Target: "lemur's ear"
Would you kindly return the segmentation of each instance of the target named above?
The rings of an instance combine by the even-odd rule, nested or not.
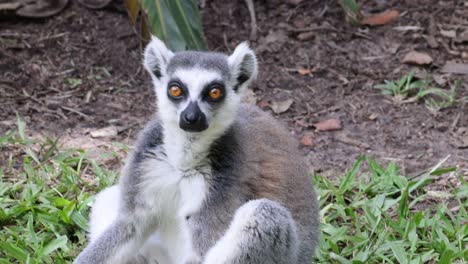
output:
[[[257,73],[257,60],[254,51],[250,48],[246,42],[241,42],[235,49],[232,55],[229,56],[228,61],[234,83],[234,91],[242,91],[256,77]]]
[[[154,81],[159,81],[166,73],[166,68],[169,61],[172,57],[174,55],[172,51],[169,50],[163,42],[156,37],[152,35],[152,39],[145,49],[144,54],[144,65],[146,69],[150,74]]]

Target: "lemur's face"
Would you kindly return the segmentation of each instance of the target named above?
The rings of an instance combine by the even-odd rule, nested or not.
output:
[[[154,38],[145,50],[145,67],[151,74],[157,95],[159,115],[164,123],[190,133],[202,133],[206,131],[222,131],[230,125],[235,116],[240,103],[240,99],[249,82],[255,77],[257,66],[254,52],[245,44],[239,45],[230,57],[223,54],[208,52],[196,52],[192,51],[176,53],[169,51],[160,40]]]
[[[234,91],[230,81],[230,75],[226,56],[218,54],[209,54],[197,52],[184,52],[177,54],[171,58],[166,69],[167,79],[161,90],[157,90],[161,116],[164,116],[166,120],[177,122],[180,128],[188,132],[201,132],[225,118],[227,114],[231,115],[237,107],[239,95]]]

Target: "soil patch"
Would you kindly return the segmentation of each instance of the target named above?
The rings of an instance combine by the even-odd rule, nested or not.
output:
[[[468,109],[462,99],[468,96],[468,75],[445,74],[440,71],[446,62],[468,63],[468,48],[465,41],[460,42],[455,38],[464,31],[468,32],[468,7],[461,1],[418,0],[414,1],[360,1],[365,12],[371,13],[394,9],[403,14],[396,21],[380,27],[357,27],[345,22],[342,10],[335,1],[270,1],[255,2],[257,18],[258,37],[250,43],[256,51],[260,62],[260,73],[249,99],[284,121],[302,144],[301,148],[315,170],[326,175],[339,175],[353,163],[360,154],[375,155],[379,160],[396,161],[407,174],[416,174],[450,155],[448,164],[468,168]],[[130,142],[155,110],[155,100],[147,75],[141,67],[141,43],[130,24],[124,7],[116,1],[102,10],[89,10],[73,2],[58,16],[40,20],[28,20],[9,17],[0,21],[0,132],[3,133],[14,126],[17,112],[27,123],[30,131],[47,135],[68,135],[75,131],[95,130],[112,125],[120,128],[117,136],[109,140]],[[244,0],[231,1],[207,1],[202,13],[207,42],[211,50],[229,52],[241,41],[249,38],[250,32],[249,12]],[[398,79],[410,71],[421,77],[437,81],[440,88],[448,89],[457,80],[461,80],[456,102],[452,107],[436,112],[430,112],[423,102],[397,103],[390,97],[382,95],[374,86],[386,80]],[[411,51],[425,52],[433,59],[432,65],[414,66],[402,63],[403,58]],[[339,121],[339,128],[331,131],[317,130],[314,124],[330,119]]]

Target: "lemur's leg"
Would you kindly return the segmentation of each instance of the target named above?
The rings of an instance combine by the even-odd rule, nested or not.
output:
[[[89,232],[90,243],[94,243],[104,231],[117,219],[120,199],[120,192],[119,187],[116,185],[99,192],[91,208],[90,221],[90,234]],[[159,235],[155,233],[156,234],[152,234],[135,256],[130,258],[126,263],[139,264],[151,264],[155,263],[162,264],[172,264],[166,250],[163,246],[159,238]]]
[[[229,228],[225,234],[208,252],[204,260],[203,264],[262,264],[266,263],[285,264],[292,264],[297,263],[298,248],[299,244],[296,229],[296,225],[290,213],[287,209],[276,202],[266,199],[260,199],[247,202],[236,211],[234,218]]]

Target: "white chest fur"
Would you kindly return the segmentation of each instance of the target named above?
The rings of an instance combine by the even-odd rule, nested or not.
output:
[[[170,163],[167,158],[159,158],[163,155],[157,155],[157,159],[148,159],[143,166],[144,172],[140,188],[143,201],[146,201],[147,206],[151,208],[157,218],[161,221],[170,221],[176,218],[183,218],[199,210],[206,196],[207,190],[207,186],[205,178],[210,174],[210,169],[209,165],[202,165],[195,168],[183,169],[177,168]]]
[[[157,232],[171,261],[166,263],[183,263],[188,259],[194,259],[194,254],[190,231],[186,221],[186,217],[198,211],[202,205],[207,193],[208,189],[205,177],[209,177],[211,170],[209,164],[199,165],[194,168],[182,169],[173,165],[160,150],[154,150],[155,158],[150,158],[142,164],[143,173],[140,185],[139,200],[143,202],[146,213],[150,211],[157,220],[158,224],[158,228]],[[160,262],[166,264],[161,259]]]

